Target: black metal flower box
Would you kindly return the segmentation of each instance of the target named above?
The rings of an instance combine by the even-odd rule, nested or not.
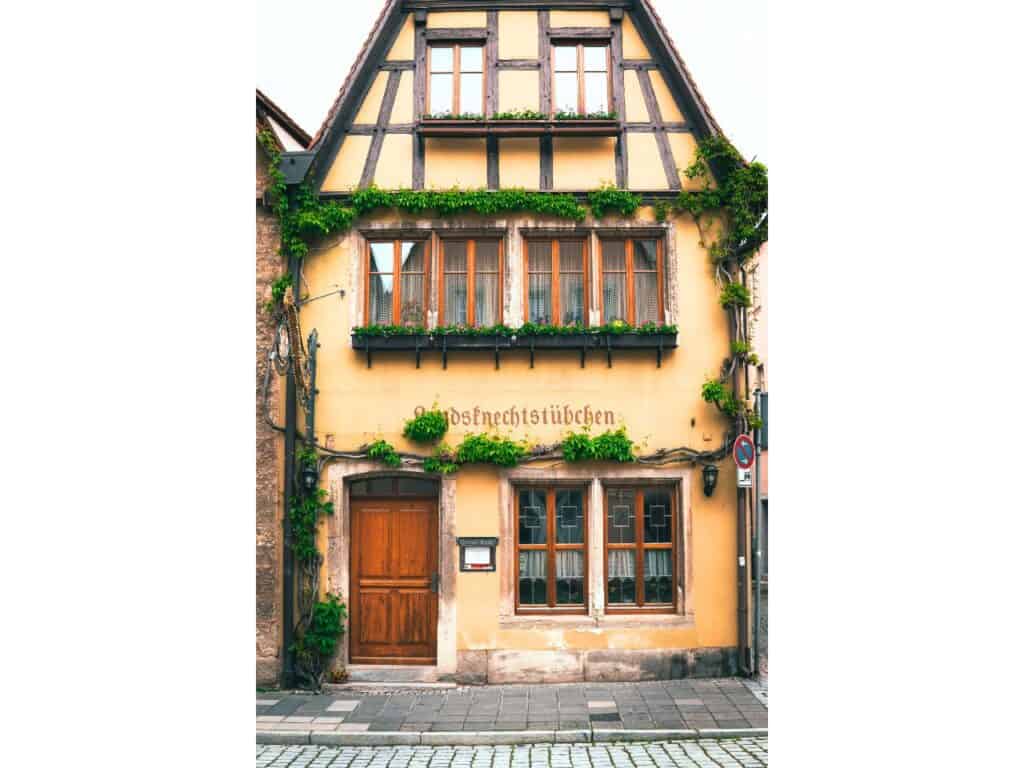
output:
[[[667,349],[677,347],[677,335],[672,333],[658,333],[650,334],[629,333],[609,334],[602,337],[600,347],[610,346],[615,349],[656,349],[660,348]]]
[[[414,350],[418,348],[426,348],[429,344],[429,335],[425,334],[393,335],[388,336],[380,335],[362,335],[352,334],[352,343],[353,349],[364,350]]]

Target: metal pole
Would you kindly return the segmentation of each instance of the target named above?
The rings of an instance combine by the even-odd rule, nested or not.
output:
[[[761,445],[759,430],[755,434],[755,461],[754,494],[753,505],[754,511],[752,556],[755,582],[753,645],[754,667],[753,672],[755,677],[760,677],[760,644],[761,570],[761,538],[760,467]],[[760,390],[754,390],[754,404],[755,414],[760,415]]]
[[[292,536],[289,512],[291,501],[295,494],[295,449],[297,425],[295,372],[294,368],[295,350],[289,349],[290,359],[288,368],[286,388],[285,439],[285,467],[283,525],[284,535],[282,569],[282,581],[283,601],[282,610],[283,636],[281,684],[283,688],[291,688],[294,684],[294,661],[291,647],[294,641],[294,561],[292,549]],[[293,278],[293,297],[297,302],[299,298],[299,266],[297,260],[292,259],[290,265]]]

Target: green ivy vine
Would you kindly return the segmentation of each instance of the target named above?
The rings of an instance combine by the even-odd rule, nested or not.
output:
[[[430,409],[406,421],[402,435],[416,443],[432,443],[441,439],[448,430],[448,420],[444,413],[435,406]]]
[[[443,336],[448,335],[517,337],[571,335],[579,334],[594,335],[620,335],[629,333],[643,335],[668,334],[678,334],[678,327],[672,324],[662,325],[651,322],[638,326],[634,326],[622,321],[613,321],[612,323],[591,327],[574,324],[560,326],[539,324],[528,322],[518,327],[499,325],[479,327],[456,325],[439,326],[429,330],[423,326],[375,325],[355,327],[351,332],[357,337],[381,337],[419,335]]]

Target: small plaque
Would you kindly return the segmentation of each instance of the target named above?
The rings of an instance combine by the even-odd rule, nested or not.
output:
[[[459,537],[457,541],[460,549],[460,571],[480,571],[487,572],[496,570],[495,559],[495,548],[499,539],[492,537]]]

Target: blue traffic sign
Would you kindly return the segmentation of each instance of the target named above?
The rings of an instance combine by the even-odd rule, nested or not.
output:
[[[734,443],[733,450],[733,456],[737,466],[741,469],[748,469],[753,465],[755,452],[753,443],[748,435],[743,434],[738,437]]]

